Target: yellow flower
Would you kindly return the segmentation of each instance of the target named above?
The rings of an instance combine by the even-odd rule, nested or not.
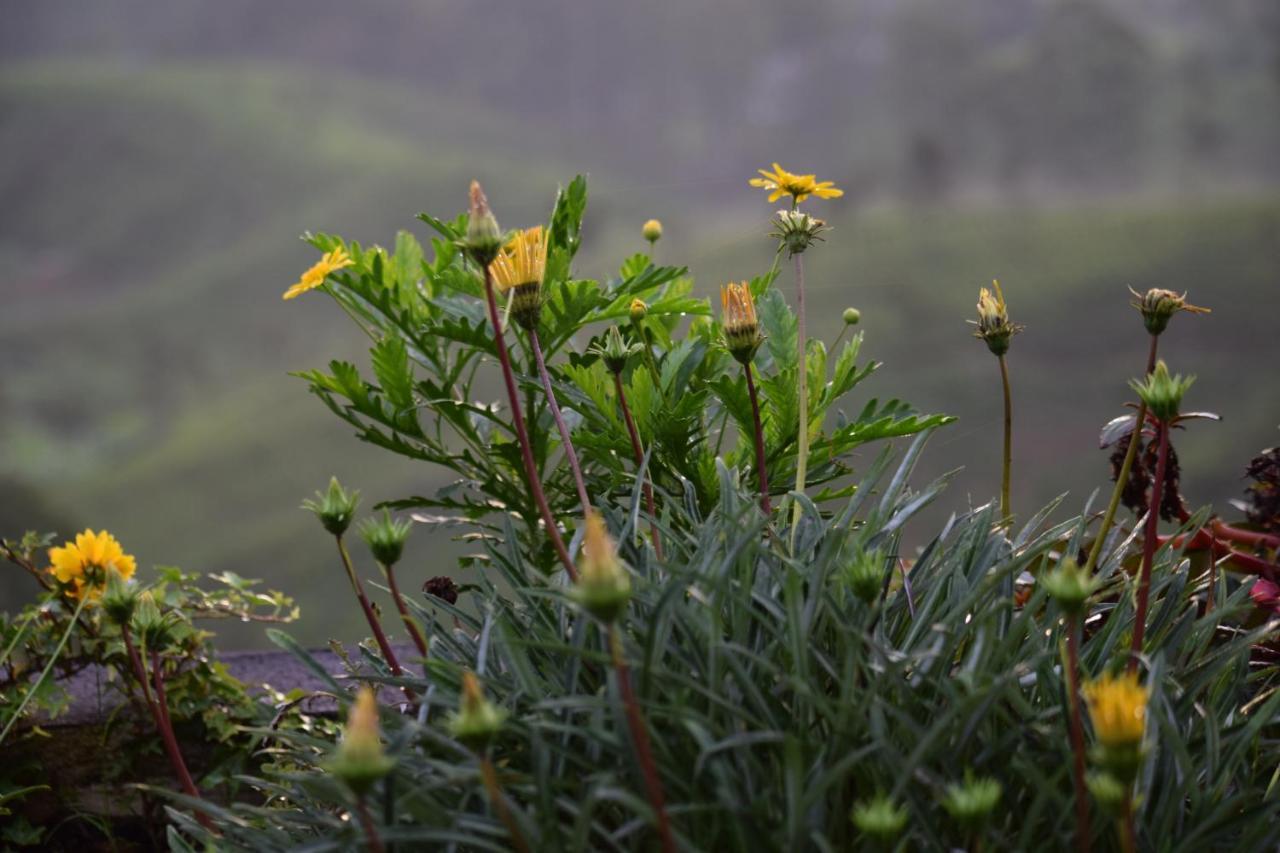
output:
[[[531,285],[541,285],[545,272],[547,249],[547,237],[542,226],[536,226],[516,233],[492,262],[490,269],[494,285],[500,293],[505,293],[511,289]]]
[[[288,300],[322,285],[330,274],[339,270],[352,266],[354,262],[344,248],[339,247],[325,254],[322,259],[303,273],[298,282],[293,285],[283,294],[282,298]]]
[[[642,234],[645,240],[652,244],[661,238],[663,233],[663,227],[661,222],[656,219],[649,219],[642,225]]]
[[[76,599],[86,595],[94,599],[99,598],[107,583],[109,570],[118,574],[122,580],[128,580],[136,570],[135,557],[124,553],[120,543],[106,530],[95,533],[89,528],[77,535],[74,542],[68,541],[63,546],[51,548],[48,553],[50,565],[47,570],[61,584],[68,587],[67,594]]]
[[[1103,746],[1114,748],[1133,747],[1140,744],[1144,735],[1149,690],[1139,685],[1136,674],[1126,674],[1119,677],[1104,676],[1085,685],[1083,689],[1087,703],[1091,722],[1098,740]]]
[[[843,191],[835,187],[834,183],[829,181],[817,182],[815,175],[800,175],[787,172],[776,161],[773,165],[773,172],[758,170],[763,177],[749,179],[749,185],[764,188],[771,191],[768,200],[771,204],[785,195],[792,196],[794,204],[799,204],[811,195],[826,199],[843,196]]]
[[[721,287],[722,319],[726,346],[736,359],[745,364],[750,362],[763,340],[759,332],[759,325],[749,286],[746,281],[740,284],[730,283]]]

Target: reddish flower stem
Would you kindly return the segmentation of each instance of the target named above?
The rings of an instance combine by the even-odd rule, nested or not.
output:
[[[756,458],[756,466],[759,479],[760,499],[761,508],[766,516],[771,516],[772,510],[768,483],[764,437],[757,391],[752,373],[751,364],[747,363],[743,368],[752,409]]]
[[[363,585],[355,571],[341,534],[335,537],[344,567],[381,653],[393,675],[399,677],[403,675],[403,670],[383,630],[377,615],[374,611],[364,590]],[[411,703],[417,698],[412,690],[406,687],[402,690]]]
[[[580,502],[584,513],[592,506],[587,490],[577,454],[571,439],[570,433],[560,410],[546,366],[538,334],[536,327],[528,329],[528,334],[535,357],[542,385],[559,432],[568,462],[574,478]]]
[[[1085,781],[1086,764],[1085,748],[1079,691],[1079,636],[1081,628],[1078,613],[1069,616],[1067,644],[1068,660],[1067,664],[1070,722],[1070,735],[1073,753],[1073,775],[1077,829],[1077,849],[1082,853],[1090,853],[1090,813]]]
[[[522,413],[517,389],[505,341],[489,266],[485,265],[483,271],[484,284],[489,317],[493,328],[496,348],[511,409],[513,423],[522,455],[527,480],[546,528],[548,537],[571,581],[577,582],[577,571],[562,538],[542,487]]]
[[[163,672],[159,654],[152,651],[152,663],[154,686],[154,699],[149,699],[148,704],[171,766],[187,797],[198,800],[202,799],[181,753],[168,711]],[[135,676],[139,677],[144,686],[144,695],[148,695],[146,672],[130,638],[125,641],[136,669]],[[196,818],[205,829],[214,831],[215,827],[209,817],[197,809]],[[122,626],[122,632],[128,639],[127,626]]]
[[[1157,547],[1160,506],[1162,498],[1167,465],[1169,442],[1169,425],[1160,421],[1157,425],[1158,439],[1158,454],[1145,530],[1142,564],[1137,595],[1137,605],[1132,635],[1131,654],[1128,666],[1129,673],[1137,672],[1138,656],[1142,653],[1149,599],[1151,575],[1154,557]]]
[[[617,677],[620,697],[624,707],[632,740],[640,764],[647,795],[655,816],[660,842],[664,853],[675,853],[676,847],[665,805],[664,792],[652,753],[649,737],[635,696],[632,690],[629,670],[624,654],[620,631],[615,623],[608,626],[609,641],[613,664]]]
[[[396,581],[393,566],[387,565],[383,567],[386,575],[391,593],[406,629],[423,659],[428,656],[427,644],[417,625],[412,619]]]
[[[1216,540],[1206,531],[1202,529],[1188,537],[1183,535],[1173,536],[1157,536],[1158,545],[1171,543],[1174,548],[1200,549],[1211,548],[1214,556],[1218,557],[1229,556],[1235,569],[1250,574],[1260,575],[1274,582],[1274,576],[1280,567],[1254,555],[1234,550],[1227,544]]]
[[[613,373],[615,388],[628,432],[637,468],[643,465],[644,453],[636,425],[629,409],[620,373]],[[650,531],[655,553],[659,560],[664,559],[660,536],[656,524],[656,508],[651,481],[647,477],[642,484],[642,489],[646,503],[646,509],[650,517]]]
[[[524,835],[507,806],[500,787],[496,771],[491,759],[487,755],[479,754],[478,759],[482,780],[493,807],[499,818],[507,830],[513,847],[518,853],[530,853],[530,848]]]
[[[356,800],[355,812],[365,834],[368,847],[371,853],[384,853],[385,847],[377,831],[376,826],[366,804],[363,795]]]

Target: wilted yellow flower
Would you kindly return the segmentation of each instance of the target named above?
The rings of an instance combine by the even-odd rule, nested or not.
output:
[[[1149,289],[1144,295],[1130,289],[1137,301],[1132,303],[1142,314],[1146,327],[1152,335],[1158,335],[1163,332],[1172,316],[1179,311],[1186,311],[1192,313],[1211,313],[1210,309],[1186,303],[1186,293],[1180,294],[1170,290],[1158,288]]]
[[[763,338],[760,334],[758,321],[748,282],[740,284],[730,283],[721,287],[722,318],[726,347],[739,362],[745,364],[751,361]]]
[[[137,571],[135,557],[124,553],[120,543],[106,530],[95,533],[89,528],[77,535],[74,542],[68,541],[63,546],[51,548],[48,553],[51,565],[46,569],[60,584],[70,587],[67,594],[77,599],[84,595],[95,599],[101,596],[109,577],[108,572],[113,571],[126,581]]]
[[[631,594],[631,586],[629,576],[617,557],[616,545],[608,534],[603,518],[598,512],[591,510],[587,515],[578,580],[573,594],[578,603],[590,613],[605,622],[612,622],[624,611]]]
[[[791,195],[794,204],[800,204],[811,194],[824,199],[841,197],[844,191],[836,188],[833,182],[829,181],[818,182],[815,175],[801,175],[790,173],[774,161],[772,173],[764,169],[758,170],[762,177],[749,179],[750,185],[767,189],[771,192],[767,200],[771,203],[786,195]]]
[[[976,323],[977,329],[973,335],[984,340],[992,353],[998,356],[1008,351],[1011,338],[1023,328],[1010,322],[1004,298],[998,281],[993,280],[994,295],[985,288],[981,288],[977,305],[978,319]]]
[[[329,275],[339,270],[352,266],[354,262],[343,247],[339,247],[325,254],[322,259],[303,273],[298,282],[293,285],[283,294],[282,298],[287,300],[318,287],[324,283]]]
[[[1139,685],[1136,674],[1127,673],[1118,677],[1104,676],[1087,684],[1083,688],[1093,728],[1098,740],[1104,747],[1113,748],[1135,747],[1141,743],[1144,735],[1149,690]]]

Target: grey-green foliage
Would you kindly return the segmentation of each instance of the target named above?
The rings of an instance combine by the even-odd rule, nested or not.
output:
[[[989,505],[956,517],[917,555],[904,587],[897,556],[903,525],[943,489],[940,481],[916,492],[907,483],[925,439],[921,436],[894,469],[889,451],[878,458],[848,502],[834,514],[820,516],[812,506],[795,555],[767,530],[753,495],[721,464],[719,498],[697,525],[665,525],[666,561],[659,563],[637,525],[638,497],[606,514],[634,576],[635,596],[622,628],[678,841],[690,850],[848,850],[863,844],[849,816],[854,805],[885,794],[910,815],[897,849],[948,849],[976,843],[971,829],[956,825],[942,803],[949,787],[971,774],[998,782],[1002,796],[979,832],[986,849],[1067,849],[1074,831],[1059,614],[1041,590],[1018,608],[1009,593],[1015,577],[1055,553],[1078,551],[1086,531],[1079,518],[1049,526],[1047,510],[1007,536]],[[426,699],[415,718],[386,710],[382,720],[397,768],[370,803],[384,841],[461,850],[509,850],[508,836],[481,789],[475,757],[446,733],[464,668],[480,673],[487,696],[511,714],[491,752],[515,817],[535,850],[648,850],[656,843],[601,630],[520,553],[508,522],[505,535],[486,542],[490,569],[468,602],[415,607],[433,639],[425,676],[406,679]],[[1151,752],[1139,783],[1138,838],[1144,850],[1268,849],[1280,842],[1275,799],[1265,795],[1280,758],[1274,672],[1249,667],[1250,646],[1265,632],[1228,630],[1249,608],[1247,589],[1219,580],[1219,608],[1200,616],[1185,561],[1165,547],[1156,566],[1150,636]],[[224,848],[338,850],[359,844],[348,794],[317,769],[333,744],[307,731],[270,732],[272,764],[252,783],[270,798],[266,806],[239,804],[215,812]],[[1095,601],[1082,655],[1085,672],[1096,674],[1124,653],[1133,610],[1122,571],[1124,542],[1103,561],[1104,597]],[[843,568],[869,550],[885,554],[883,594],[868,606],[847,588]],[[1113,826],[1093,809],[1095,849],[1114,847]],[[171,809],[178,826],[196,840],[208,837],[189,816]],[[395,683],[373,658],[364,677]]]

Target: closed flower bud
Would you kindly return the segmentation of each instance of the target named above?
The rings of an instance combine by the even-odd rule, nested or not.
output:
[[[155,652],[162,651],[173,642],[173,618],[162,613],[151,592],[146,590],[139,595],[132,618],[132,626],[134,631],[141,639],[147,649]]]
[[[1039,583],[1064,611],[1070,614],[1076,614],[1083,608],[1095,588],[1094,581],[1075,560],[1067,558],[1062,560],[1051,570],[1044,572],[1039,579]]]
[[[994,295],[985,288],[981,288],[977,305],[978,317],[974,336],[983,340],[994,355],[1001,356],[1008,351],[1011,338],[1022,330],[1021,326],[1010,322],[1002,292],[998,281],[993,281]]]
[[[473,672],[467,671],[463,675],[459,710],[451,717],[448,724],[450,731],[454,738],[476,750],[484,749],[499,733],[508,714],[490,702],[484,697],[478,678]]]
[[[489,208],[486,197],[478,182],[473,180],[469,190],[470,207],[467,233],[460,246],[481,267],[487,267],[496,257],[503,245],[503,235],[496,219]]]
[[[760,332],[754,304],[748,284],[744,282],[740,284],[730,283],[721,287],[722,315],[723,332],[726,347],[736,360],[745,366],[750,363],[764,339]]]
[[[350,525],[359,501],[359,491],[347,492],[335,477],[331,477],[330,485],[325,493],[317,492],[315,499],[304,500],[303,508],[312,511],[319,519],[326,530],[334,536],[341,536]]]
[[[335,754],[325,767],[358,795],[364,795],[381,778],[387,775],[394,767],[396,761],[386,755],[380,736],[379,715],[374,690],[367,686],[361,689],[350,710],[347,724]]]
[[[1137,300],[1131,304],[1142,314],[1145,327],[1150,334],[1157,336],[1164,331],[1173,315],[1180,311],[1195,313],[1210,313],[1210,309],[1192,305],[1186,302],[1186,294],[1178,294],[1174,291],[1157,288],[1150,289],[1144,294],[1139,294],[1130,287],[1130,291]]]
[[[908,818],[908,811],[894,802],[892,798],[884,795],[879,795],[869,800],[856,803],[851,811],[851,820],[861,833],[871,839],[883,843],[892,842],[905,828]]]
[[[610,623],[616,620],[625,610],[631,594],[631,587],[629,575],[617,557],[615,545],[607,533],[603,519],[597,511],[588,511],[578,579],[572,593],[574,600],[584,609],[603,622]]]
[[[997,780],[990,778],[975,778],[967,772],[965,782],[950,785],[946,790],[942,803],[947,812],[961,825],[972,830],[986,822],[998,804],[1002,793],[1002,787]]]
[[[364,520],[358,527],[361,536],[376,561],[384,566],[392,567],[401,559],[406,541],[411,531],[412,523],[406,519],[395,519],[385,510],[382,515]]]
[[[859,323],[861,315],[858,309],[852,307],[848,307],[843,310],[842,316],[843,322],[847,325],[855,325]]]
[[[1194,376],[1171,375],[1164,360],[1159,360],[1153,371],[1142,380],[1131,380],[1130,385],[1139,396],[1155,419],[1166,424],[1171,423],[1178,415],[1183,396],[1195,380]]]
[[[795,210],[779,210],[773,221],[774,229],[769,235],[781,240],[791,255],[800,254],[814,243],[824,240],[820,235],[830,229],[824,221],[797,209]]]
[[[637,323],[643,321],[647,315],[647,305],[643,300],[636,298],[630,303],[630,320]]]
[[[844,578],[851,592],[859,599],[869,605],[880,594],[884,581],[884,557],[877,551],[863,551],[857,555],[845,571]]]
[[[642,225],[642,234],[645,240],[651,244],[655,243],[663,236],[663,227],[661,222],[656,219],[649,219]]]
[[[102,599],[102,606],[109,619],[117,625],[125,625],[130,623],[138,600],[138,592],[134,585],[125,579],[117,571],[111,570],[107,574],[107,583]]]
[[[1129,788],[1110,774],[1105,772],[1091,772],[1086,778],[1086,785],[1103,812],[1109,816],[1117,816],[1122,813],[1129,794]]]
[[[611,326],[605,336],[604,341],[593,345],[589,348],[588,352],[601,358],[610,372],[614,374],[619,374],[624,370],[631,356],[641,351],[642,345],[638,343],[627,343],[620,330],[617,326]]]

